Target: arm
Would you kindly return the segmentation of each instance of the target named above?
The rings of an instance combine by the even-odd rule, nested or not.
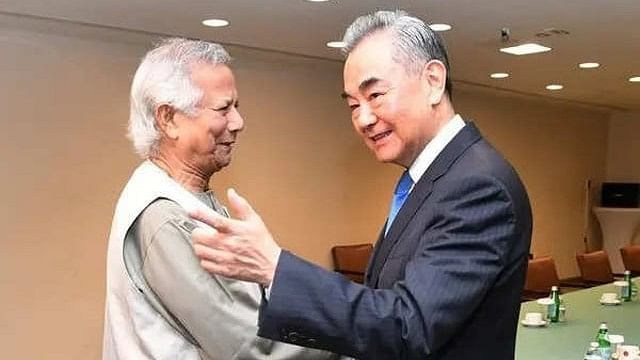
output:
[[[185,226],[184,221],[192,223],[184,211],[176,204],[167,200],[159,200],[150,205],[140,217],[140,229],[148,229],[138,233],[143,256],[143,273],[150,286],[170,313],[178,319],[181,323],[198,342],[206,354],[212,358],[236,359],[287,359],[300,358],[323,359],[330,358],[327,353],[292,346],[257,337],[257,309],[259,298],[259,290],[257,285],[209,275],[201,268],[190,244],[190,226]]]
[[[359,358],[374,359],[388,359],[423,358],[438,350],[458,332],[472,315],[505,267],[506,259],[513,242],[518,236],[511,201],[503,187],[493,179],[476,177],[472,179],[453,179],[443,191],[431,193],[432,216],[420,238],[420,244],[412,259],[406,266],[404,280],[396,283],[392,289],[372,289],[352,283],[337,274],[326,271],[287,252],[282,252],[277,266],[269,300],[261,306],[259,335],[282,341],[325,349]],[[215,246],[232,251],[239,246],[237,241],[232,245],[221,244],[224,233],[235,232],[234,223],[224,223],[217,237]],[[230,267],[227,271],[216,265],[213,269],[233,274],[246,274]],[[199,247],[199,255],[205,259],[208,252]],[[208,244],[204,237],[196,236],[201,244]]]

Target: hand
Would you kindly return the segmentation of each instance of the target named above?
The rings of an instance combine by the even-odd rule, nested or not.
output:
[[[195,253],[201,260],[201,264],[208,272],[235,279],[259,283],[265,286],[271,286],[281,249],[277,244],[259,215],[253,209],[249,203],[232,189],[228,189],[227,196],[232,213],[237,219],[227,218],[212,211],[195,210],[188,213],[191,217],[213,227],[213,229],[197,228],[192,232]]]

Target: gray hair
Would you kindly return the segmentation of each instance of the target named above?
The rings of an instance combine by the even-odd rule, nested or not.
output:
[[[160,134],[155,122],[155,112],[158,107],[165,104],[172,106],[176,110],[191,116],[195,115],[196,106],[201,100],[203,95],[201,90],[191,80],[191,68],[193,64],[201,62],[213,64],[228,64],[232,59],[222,46],[215,43],[179,38],[170,38],[162,41],[145,55],[135,74],[132,84],[130,99],[130,116],[128,128],[128,136],[131,140],[137,153],[144,158],[148,157],[155,149],[160,138]]]
[[[393,56],[395,61],[403,65],[409,73],[418,73],[427,62],[434,59],[442,62],[447,70],[445,90],[451,97],[452,86],[450,78],[450,67],[446,47],[442,38],[420,19],[409,15],[406,11],[378,11],[374,13],[358,17],[348,28],[345,33],[343,39],[346,45],[342,50],[346,57],[362,40],[375,33],[386,30],[392,30],[394,50]]]

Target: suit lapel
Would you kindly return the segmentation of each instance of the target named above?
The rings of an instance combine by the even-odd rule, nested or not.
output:
[[[372,281],[373,269],[375,263],[378,255],[380,251],[381,246],[384,240],[384,232],[386,225],[386,221],[380,232],[377,240],[374,247],[373,252],[368,262],[365,274],[364,285],[371,287],[375,287],[376,284]],[[375,279],[377,282],[377,275]]]
[[[406,201],[400,210],[385,239],[384,236],[384,226],[375,247],[374,253],[367,269],[367,284],[372,287],[377,287],[380,273],[391,251],[396,243],[400,240],[400,236],[419,208],[432,192],[434,181],[446,173],[449,168],[462,153],[470,146],[481,138],[479,131],[473,123],[467,123],[465,127],[449,142],[438,156],[434,160],[416,184]]]

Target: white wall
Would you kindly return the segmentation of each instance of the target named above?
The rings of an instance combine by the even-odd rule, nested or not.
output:
[[[618,182],[640,182],[640,112],[617,112],[611,116],[610,120],[608,140],[607,165],[606,173],[607,181]]]

